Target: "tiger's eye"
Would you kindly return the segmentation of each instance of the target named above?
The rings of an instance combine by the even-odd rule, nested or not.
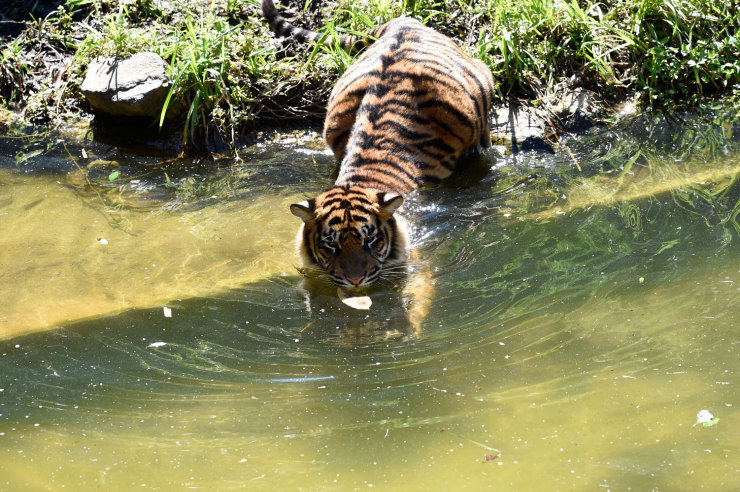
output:
[[[325,237],[320,240],[320,246],[324,249],[334,254],[336,254],[340,247],[339,242],[334,240],[330,237]]]

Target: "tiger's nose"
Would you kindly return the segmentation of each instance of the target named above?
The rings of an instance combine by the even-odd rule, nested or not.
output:
[[[346,280],[352,284],[352,285],[357,286],[364,280],[364,275],[362,275],[358,277],[346,277]]]

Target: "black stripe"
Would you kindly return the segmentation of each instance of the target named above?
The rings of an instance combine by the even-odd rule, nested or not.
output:
[[[346,130],[333,137],[333,143],[330,143],[332,149],[336,149],[342,146],[342,143],[346,144],[350,134],[350,130]],[[328,130],[326,133],[327,137],[329,136],[330,132],[335,130]]]
[[[406,120],[416,125],[425,126],[432,122],[432,120],[427,118],[423,115],[417,112],[402,112],[388,111],[388,114],[394,118],[392,121],[395,121],[401,124],[400,119]],[[373,124],[373,129],[379,130],[387,121],[382,121],[379,123]],[[379,120],[383,120],[380,117]]]
[[[326,199],[335,199],[336,196],[344,199],[352,200],[372,205],[372,203],[368,201],[363,191],[353,190],[348,187],[350,186],[336,185],[331,189],[324,193],[325,202],[321,205],[325,207]]]
[[[404,89],[397,89],[393,94],[404,96],[409,96],[414,99],[419,98],[425,97],[430,95],[428,89],[410,89],[412,90]]]
[[[345,190],[340,193],[335,193],[331,195],[326,197],[328,200],[324,202],[323,206],[326,206],[326,203],[332,204],[338,199],[343,200],[347,200],[358,203],[363,203],[361,204],[372,206],[372,202],[367,199],[365,194],[361,192],[351,191],[347,191]]]
[[[362,150],[377,149],[383,148],[383,144],[390,144],[391,150],[410,150],[409,145],[417,146],[419,141],[426,142],[430,142],[429,138],[432,135],[426,134],[423,135],[415,134],[421,138],[406,138],[401,140],[389,136],[388,132],[370,133],[361,130],[355,132],[352,136],[352,147]],[[397,128],[401,126],[399,122],[394,120],[393,124],[397,125]],[[455,150],[448,146],[450,153]],[[409,137],[412,135],[407,132],[405,136]],[[424,120],[423,123],[429,123],[429,120]],[[442,145],[437,147],[443,149]],[[401,113],[401,117],[406,116]],[[403,127],[410,132],[406,127]]]
[[[389,144],[390,150],[398,153],[402,153],[412,156],[421,152],[436,159],[443,159],[450,155],[454,155],[457,151],[440,138],[429,138],[421,141],[417,140],[402,141],[386,135],[371,136],[362,131],[357,137],[361,142],[355,144],[363,150],[376,149],[383,149],[385,144]],[[416,167],[420,169],[429,169],[434,167],[424,162],[416,162]],[[438,152],[431,151],[432,148],[438,149]],[[456,137],[462,142],[462,140],[458,135]]]
[[[338,136],[334,137],[335,140],[339,138],[344,134],[349,134],[349,129],[344,130],[338,133],[338,134],[337,133],[340,129],[342,127],[334,125],[326,128],[325,127],[324,133],[327,137],[328,136],[332,134],[336,134]]]
[[[432,121],[441,128],[442,128],[446,131],[452,136],[459,140],[463,145],[467,143],[450,127],[450,126],[436,118],[431,118]]]
[[[352,136],[352,147],[358,146],[361,150],[365,150],[379,147],[379,140],[383,138],[383,135],[378,135],[370,134],[362,130],[355,132]]]
[[[454,155],[456,153],[455,149],[450,146],[440,138],[435,138],[419,142],[414,142],[413,145],[421,151],[429,155],[438,159],[442,159],[450,155]],[[440,152],[434,152],[429,149],[434,148],[439,149]]]
[[[331,209],[327,212],[327,216],[337,211],[346,210],[344,211],[355,210],[364,213],[372,213],[365,207],[372,207],[372,202],[359,203],[362,201],[357,199],[341,198],[343,199],[333,199],[326,207]]]
[[[346,108],[340,111],[334,110],[330,113],[332,119],[341,119],[356,113],[362,101],[357,99],[357,103]]]
[[[366,159],[359,156],[355,156],[357,162],[352,163],[347,167],[346,172],[347,177],[351,174],[360,172],[365,169],[370,168],[377,173],[396,178],[400,181],[404,181],[403,178],[412,185],[420,186],[422,182],[418,177],[411,174],[398,163],[390,159]],[[392,170],[386,169],[389,166]]]
[[[466,66],[461,64],[460,69],[465,72],[468,77],[473,79],[476,85],[478,86],[479,94],[485,94],[486,92],[483,86],[478,79],[475,72],[471,70]],[[477,98],[472,98],[476,109],[476,113],[478,117],[478,121],[481,121],[484,117],[487,122],[488,114],[484,114],[483,110],[480,106]]]
[[[452,90],[464,92],[468,97],[477,107],[478,101],[476,95],[466,88],[466,83],[451,76],[450,70],[447,66],[441,69],[426,63],[425,70],[426,70],[438,76],[438,77],[426,74],[412,74],[403,72],[395,73],[389,73],[389,75],[401,77],[407,79],[411,79],[417,82],[431,82],[434,84],[442,85]],[[423,60],[408,60],[414,62],[423,63]],[[464,66],[455,67],[465,71]]]
[[[390,90],[394,88],[392,84],[386,84],[381,80],[372,84],[368,84],[357,89],[353,89],[342,93],[342,97],[345,99],[358,99],[358,105],[365,94],[371,94],[379,98],[387,94]],[[423,97],[429,95],[429,91],[425,89],[396,89],[392,92],[397,95],[405,96],[409,96],[413,98]],[[349,110],[344,110],[341,114],[345,113]],[[389,87],[380,87],[378,86],[387,86]]]
[[[410,187],[399,180],[395,179],[398,183],[397,187],[392,186],[386,181],[381,180],[374,176],[368,176],[360,174],[349,174],[342,179],[348,182],[359,185],[362,185],[366,187],[374,187],[380,189],[385,189],[389,188],[393,190],[407,192],[418,187]],[[391,176],[395,178],[397,176]]]
[[[419,109],[422,109],[440,107],[444,109],[448,113],[456,117],[460,123],[472,130],[475,128],[475,124],[462,112],[452,105],[444,101],[436,100],[430,100],[418,104]]]
[[[400,49],[395,53],[398,55],[404,55],[408,53],[414,54],[419,53],[428,55],[434,58],[438,58],[443,54],[449,57],[450,61],[454,63],[465,59],[468,55],[461,50],[451,39],[444,37],[440,39],[435,39],[427,35],[423,41],[416,44],[405,46]]]
[[[389,249],[386,256],[386,260],[396,260],[400,258],[400,250],[397,243],[398,243],[395,239],[398,234],[396,219],[392,216],[386,221],[386,228],[380,228],[380,232],[385,236],[386,249]]]
[[[399,152],[405,151],[411,153],[411,146],[419,147],[419,143],[412,141],[411,142],[399,140],[385,134],[375,136],[371,136],[374,138],[363,138],[364,136],[358,136],[361,141],[357,144],[361,150],[378,149],[384,149]]]
[[[341,205],[331,210],[330,209],[330,213],[335,210],[343,208],[342,204],[350,201],[348,200],[353,200],[358,203],[365,205],[372,206],[371,202],[363,198],[355,197],[350,198],[335,198],[325,201],[322,206],[325,208],[329,208],[338,203]],[[354,208],[362,208],[357,204],[355,204]]]
[[[424,73],[415,73],[400,71],[387,73],[391,78],[395,78],[403,80],[410,80],[414,82],[431,82],[434,84],[438,84],[443,85],[450,89],[456,89],[460,88],[460,83],[456,80],[449,77],[449,72],[442,70],[438,70],[434,67],[425,67],[435,74],[442,76],[443,79]],[[451,80],[455,83],[450,83],[449,80]]]
[[[344,91],[341,94],[343,99],[349,99],[358,98],[358,105],[367,90],[367,86],[363,86],[362,88]]]
[[[366,66],[365,63],[359,63],[350,66],[342,77],[337,82],[333,90],[329,100],[330,104],[335,97],[343,97],[344,93],[357,82],[361,81],[363,93],[367,86],[373,83],[377,83],[377,81],[371,81],[370,78],[374,77],[382,81],[380,72],[376,70],[366,70]],[[352,74],[357,73],[356,76]]]
[[[454,171],[456,167],[457,157],[453,158],[455,159],[450,159],[451,155],[447,157],[439,160],[439,164],[440,164],[450,172]]]
[[[317,254],[315,246],[316,244],[315,237],[317,236],[317,232],[311,228],[304,225],[304,235],[303,240],[310,257],[316,263],[323,266]]]
[[[350,90],[349,94],[356,92],[359,94],[366,92],[367,88],[375,84],[382,83],[394,82],[394,80],[410,80],[414,82],[428,82],[439,83],[451,89],[456,89],[462,85],[462,81],[455,79],[450,76],[450,67],[446,66],[441,69],[431,65],[428,60],[420,59],[407,58],[403,61],[422,64],[431,72],[444,78],[443,80],[428,74],[421,73],[414,73],[402,70],[390,70],[383,72],[376,69],[370,70],[365,70],[370,61],[364,59],[364,61],[352,66],[345,72],[345,76],[352,76],[355,71],[362,71],[350,79],[344,80],[340,79],[332,95],[336,97],[344,97],[345,91],[359,81],[361,81],[362,88]],[[366,79],[376,77],[378,81],[370,81]],[[450,79],[455,83],[449,83]]]
[[[425,81],[444,85],[450,89],[463,91],[474,104],[478,118],[483,118],[483,112],[481,108],[479,99],[474,93],[467,89],[465,83],[451,76],[450,67],[445,67],[446,70],[437,68],[426,60],[421,59],[407,58],[406,61],[424,64],[426,69],[440,76],[441,78],[434,77],[426,74],[414,74],[406,72],[388,72],[385,74],[391,77],[400,77],[420,82]],[[468,68],[466,64],[458,63],[455,68],[457,68],[474,80],[479,90],[479,94],[485,94],[485,90],[473,71]]]
[[[394,97],[384,100],[380,103],[383,107],[386,107],[392,105],[398,106],[407,110],[415,111],[418,107],[418,103],[416,101],[412,102],[409,102],[403,99],[397,97]],[[395,91],[392,92],[394,96],[398,93]]]
[[[383,98],[394,89],[390,84],[387,84],[382,81],[375,83],[370,85],[365,88],[365,95],[369,94],[374,96],[381,100]]]
[[[405,126],[398,121],[388,120],[379,123],[375,128],[379,130],[389,127],[398,132],[403,138],[411,140],[420,140],[434,136],[429,133],[421,133],[414,130]]]

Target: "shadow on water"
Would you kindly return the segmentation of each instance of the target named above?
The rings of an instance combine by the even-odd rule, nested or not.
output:
[[[100,300],[88,286],[89,272],[79,277],[67,299],[96,300],[98,311],[86,320],[56,321],[56,329],[0,341],[0,450],[6,487],[47,488],[87,484],[111,486],[340,489],[378,486],[388,490],[441,487],[537,489],[545,476],[554,489],[635,488],[728,490],[736,487],[737,397],[732,387],[737,363],[735,327],[740,310],[740,191],[737,122],[692,120],[680,127],[659,118],[633,120],[566,142],[583,171],[578,173],[568,155],[519,154],[501,159],[474,180],[416,193],[405,205],[420,263],[429,266],[435,294],[420,336],[403,341],[385,336],[386,324],[405,314],[394,307],[396,290],[377,290],[369,313],[349,309],[328,292],[307,300],[295,269],[291,241],[298,225],[286,208],[291,199],[313,195],[328,185],[333,161],[314,140],[286,140],[245,151],[245,166],[234,165],[223,176],[230,186],[199,195],[165,187],[164,211],[132,212],[122,207],[133,228],[110,241],[124,244],[102,268],[93,249],[84,249],[84,262],[69,261],[85,243],[68,228],[54,233],[72,235],[63,255],[33,268],[22,255],[1,257],[19,287],[43,294],[28,298],[40,307],[64,299],[64,289],[45,291],[39,273],[69,262],[66,279],[90,262],[104,279]],[[24,198],[0,199],[0,214],[46,209],[49,203],[85,203],[72,211],[85,224],[101,209],[76,188],[64,185],[64,200],[48,202],[58,189],[32,174]],[[142,249],[167,271],[149,285],[126,272],[147,266],[136,262]],[[23,187],[22,166],[7,166],[0,182]],[[712,426],[694,425],[698,410],[709,409],[720,421]],[[112,309],[120,292],[133,302]],[[100,247],[96,230],[81,238]],[[36,288],[24,283],[23,275],[35,276]],[[19,296],[17,286],[2,296]]]

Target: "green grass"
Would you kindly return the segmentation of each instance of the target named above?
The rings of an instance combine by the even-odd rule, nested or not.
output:
[[[162,55],[170,64],[172,88],[166,107],[184,100],[187,106],[183,120],[183,142],[206,141],[214,136],[232,144],[252,125],[310,117],[318,121],[332,83],[355,59],[337,47],[303,46],[281,52],[258,12],[258,0],[212,0],[208,2],[175,1],[161,4],[148,0],[117,2],[109,0],[68,0],[66,8],[30,23],[26,33],[0,47],[0,95],[4,106],[12,103],[24,107],[29,119],[55,108],[83,104],[77,89],[91,60],[98,56],[126,56],[145,49]],[[624,0],[613,2],[582,0],[402,0],[368,0],[332,3],[336,10],[323,10],[323,20],[308,26],[331,38],[343,33],[360,33],[400,15],[412,16],[455,39],[471,54],[485,60],[495,77],[499,98],[543,103],[567,86],[580,86],[615,98],[635,96],[647,107],[701,101],[708,96],[730,94],[740,80],[740,13],[727,2],[706,0]],[[44,80],[43,63],[36,67],[27,61],[29,52],[46,45],[74,56],[60,81]],[[23,82],[34,77],[42,81],[35,90]]]
[[[15,39],[4,48],[0,53],[0,100],[11,101],[17,100],[26,76],[30,69],[28,65],[23,59],[21,55],[23,48],[21,39]]]

